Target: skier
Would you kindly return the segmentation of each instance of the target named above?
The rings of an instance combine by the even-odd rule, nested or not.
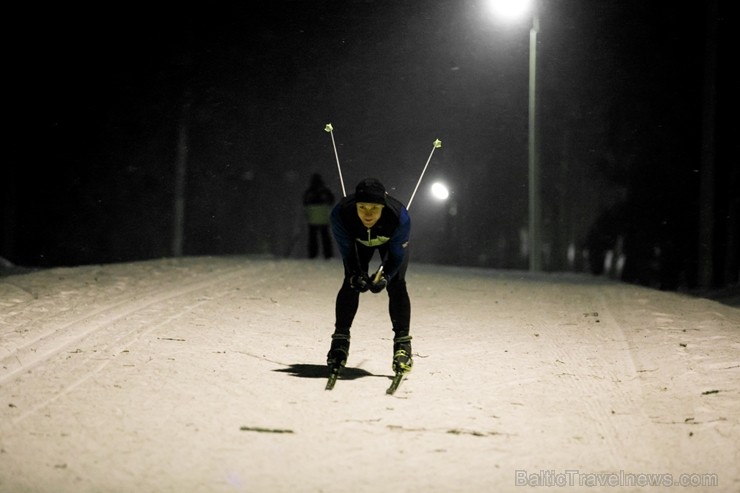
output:
[[[342,199],[332,210],[331,217],[332,230],[344,263],[344,279],[336,297],[335,315],[335,326],[330,349],[327,355],[327,363],[333,371],[346,366],[350,343],[350,329],[359,305],[359,295],[368,291],[376,294],[386,289],[389,297],[389,312],[394,336],[392,368],[398,374],[410,371],[413,364],[411,349],[410,322],[410,302],[405,278],[408,262],[408,245],[410,233],[410,218],[406,208],[400,201],[387,194],[384,185],[375,178],[366,178],[357,185],[355,192]],[[368,274],[369,261],[377,249],[383,263],[373,275]]]
[[[322,176],[318,173],[313,173],[311,177],[309,187],[305,190],[302,200],[305,216],[308,226],[308,258],[317,258],[319,251],[319,240],[320,238],[324,258],[328,259],[333,256],[332,244],[329,229],[329,218],[330,212],[335,201],[334,196],[330,190],[325,184]]]

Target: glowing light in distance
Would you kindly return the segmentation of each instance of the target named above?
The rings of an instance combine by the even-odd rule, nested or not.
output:
[[[439,182],[432,183],[431,190],[432,194],[436,199],[441,200],[446,200],[449,196],[449,191],[447,187],[443,184]]]
[[[523,18],[531,9],[531,0],[487,0],[491,11],[497,16],[513,20]]]

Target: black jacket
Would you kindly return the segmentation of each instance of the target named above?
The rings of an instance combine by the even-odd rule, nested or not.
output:
[[[350,194],[339,202],[333,209],[331,215],[332,231],[345,264],[353,274],[361,274],[362,270],[354,248],[387,248],[388,254],[383,266],[385,276],[390,280],[397,272],[405,257],[410,234],[410,217],[404,205],[393,197],[386,195],[386,204],[377,223],[370,229],[365,227],[358,216],[354,194]]]

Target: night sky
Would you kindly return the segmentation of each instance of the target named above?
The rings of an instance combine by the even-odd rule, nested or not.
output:
[[[302,258],[306,243],[299,199],[313,171],[321,173],[339,197],[341,189],[330,135],[323,128],[332,123],[347,192],[364,176],[378,176],[394,196],[407,203],[436,139],[441,140],[411,207],[413,257],[416,261],[497,268],[528,268],[520,241],[527,224],[527,124],[529,33],[531,18],[509,24],[490,15],[484,0],[328,0],[318,1],[280,0],[254,6],[177,6],[168,11],[150,6],[17,8],[12,21],[22,27],[6,61],[11,153],[4,166],[0,256],[18,265],[46,267],[141,260],[172,255],[176,169],[179,137],[187,145],[183,255],[267,254]],[[738,191],[737,141],[726,122],[737,101],[729,71],[727,1],[717,1],[717,14],[708,15],[712,1],[689,6],[673,1],[603,0],[551,0],[538,3],[538,123],[546,270],[594,270],[580,254],[569,263],[567,247],[590,248],[593,258],[622,239],[627,255],[624,280],[669,289],[696,285],[709,268],[712,284],[738,282]],[[452,188],[452,201],[434,203],[424,188],[439,178]],[[701,191],[708,176],[712,185]]]

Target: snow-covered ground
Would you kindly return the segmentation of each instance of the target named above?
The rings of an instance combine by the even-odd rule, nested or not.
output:
[[[391,336],[386,294],[363,294],[353,330],[349,366],[333,391],[325,391],[325,357],[332,331],[335,295],[341,280],[341,262],[251,257],[199,257],[45,270],[0,278],[0,492],[358,492],[693,491],[740,492],[740,309],[706,299],[648,289],[584,275],[557,275],[411,264],[409,274],[415,368],[393,397],[385,394],[391,375]]]

